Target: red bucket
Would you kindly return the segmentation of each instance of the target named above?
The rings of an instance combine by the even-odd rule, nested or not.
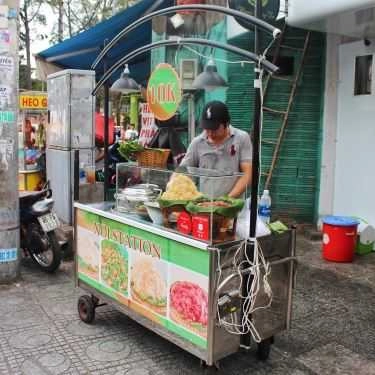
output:
[[[329,261],[340,262],[352,262],[354,255],[357,238],[357,229],[359,221],[351,217],[335,216],[328,216],[323,219],[323,258]]]

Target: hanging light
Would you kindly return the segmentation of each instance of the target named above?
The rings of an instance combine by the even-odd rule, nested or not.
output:
[[[130,71],[128,67],[128,64],[126,64],[124,70],[121,74],[120,78],[115,81],[111,87],[111,91],[125,93],[132,93],[139,92],[140,90],[139,84],[133,79],[130,76]]]
[[[209,91],[214,90],[218,88],[227,88],[228,86],[227,82],[218,74],[216,65],[214,60],[211,56],[203,72],[198,75],[195,79],[192,84],[193,88],[198,89],[203,89]]]

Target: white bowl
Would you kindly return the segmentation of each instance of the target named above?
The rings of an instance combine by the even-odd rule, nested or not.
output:
[[[159,225],[163,225],[164,219],[158,202],[152,201],[154,202],[144,202],[144,206],[146,207],[148,215],[149,215],[154,224]]]

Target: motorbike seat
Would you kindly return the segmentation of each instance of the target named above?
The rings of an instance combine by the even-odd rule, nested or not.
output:
[[[34,203],[38,201],[47,196],[48,190],[41,190],[43,191],[31,192],[29,191],[25,192],[21,192],[19,196],[20,207],[23,208],[31,207]]]

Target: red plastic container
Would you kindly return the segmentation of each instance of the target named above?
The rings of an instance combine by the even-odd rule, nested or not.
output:
[[[208,241],[210,238],[210,219],[208,215],[193,215],[192,218],[192,236],[198,239]]]
[[[192,229],[192,220],[190,215],[186,212],[182,212],[178,217],[177,222],[177,227],[178,231],[184,234],[188,235],[191,233]]]
[[[359,221],[350,217],[334,216],[328,216],[323,219],[323,258],[329,261],[340,262],[352,262],[354,256],[357,239],[357,229]]]

